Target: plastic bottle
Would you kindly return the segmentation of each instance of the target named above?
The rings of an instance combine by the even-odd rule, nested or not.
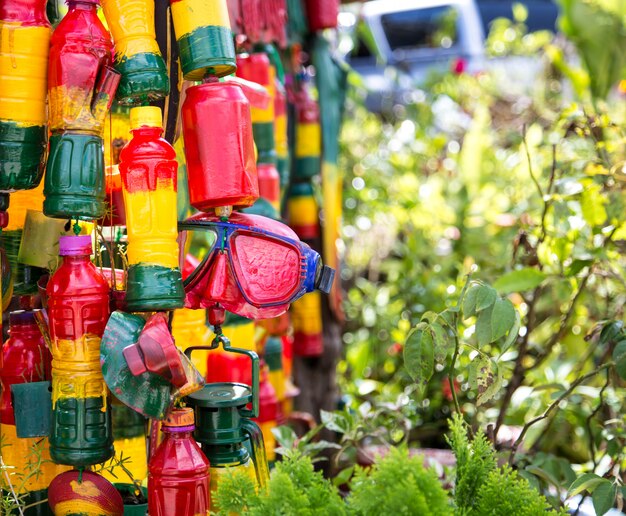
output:
[[[183,307],[184,293],[181,273],[178,266],[177,219],[177,167],[176,154],[172,146],[162,138],[161,108],[147,106],[131,108],[131,122],[132,140],[121,150],[119,168],[121,175],[128,236],[127,254],[130,266],[127,277],[126,305],[129,311],[145,311],[170,310]]]
[[[188,89],[182,109],[183,131],[187,168],[190,202],[194,208],[204,211],[223,206],[243,207],[252,205],[259,196],[259,191],[249,104],[241,87],[233,82],[209,82],[204,84],[193,86]]]
[[[320,237],[318,214],[318,208],[311,183],[308,181],[298,183],[293,183],[290,187],[287,205],[289,224],[300,239],[307,240],[315,239]]]
[[[294,159],[294,168],[292,173],[293,177],[297,180],[309,179],[320,173],[321,167],[321,154],[322,146],[319,107],[317,102],[312,98],[305,83],[302,90],[297,94],[296,101],[296,115]]]
[[[155,18],[154,11],[155,5],[153,0],[102,0],[104,13],[115,43],[115,68],[122,75],[119,87],[117,91],[117,97],[121,104],[130,104],[160,99],[169,93],[169,80],[165,64],[156,40],[155,31]]]
[[[4,0],[0,5],[0,190],[29,189],[38,186],[44,171],[44,156],[46,145],[46,120],[47,70],[49,43],[51,31],[50,24],[46,15],[46,0]]]
[[[194,439],[192,433],[194,429],[194,413],[192,408],[175,408],[163,423],[162,430],[165,437],[150,460],[148,479],[148,511],[151,516],[191,516],[208,514],[210,509],[210,466],[208,460]]]
[[[0,401],[0,433],[3,439],[2,456],[4,463],[12,474],[16,476],[27,472],[29,462],[35,461],[34,448],[40,449],[43,462],[40,466],[40,474],[29,479],[19,494],[28,491],[27,500],[32,503],[46,498],[46,489],[54,477],[66,469],[50,462],[48,439],[34,438],[17,438],[14,413],[12,402],[10,386],[18,383],[37,382],[49,379],[51,358],[35,320],[33,311],[16,311],[9,314],[10,336],[2,348],[2,367],[0,371],[0,382],[2,390]],[[33,399],[33,404],[38,401]]]
[[[253,420],[259,425],[262,432],[267,460],[272,463],[275,459],[275,438],[271,430],[276,427],[279,415],[279,404],[274,387],[270,381],[267,366],[263,366],[261,372],[259,386],[259,416]]]
[[[206,360],[206,378],[208,383],[229,382],[241,383],[249,386],[252,385],[252,376],[249,358],[245,355],[227,352],[220,347],[208,352]],[[255,351],[255,325],[253,321],[230,314],[222,329],[223,333],[230,341],[233,347]]]
[[[90,236],[61,236],[59,246],[59,253],[63,258],[62,264],[50,279],[47,286],[49,327],[52,350],[52,398],[53,410],[50,443],[51,456],[55,462],[79,467],[104,462],[113,455],[113,446],[110,405],[107,398],[107,390],[100,367],[100,341],[109,316],[109,287],[106,279],[90,260],[92,245]]]
[[[103,217],[105,210],[105,197],[103,147],[104,120],[113,100],[121,75],[112,68],[112,44],[110,35],[97,16],[98,0],[68,0],[69,11],[56,28],[51,38],[48,75],[50,149],[46,172],[44,194],[44,213],[48,216],[58,218],[76,217],[88,220]]]
[[[235,71],[235,51],[228,11],[227,0],[170,0],[173,22],[180,55],[180,62],[184,78],[191,81],[198,81],[207,75],[219,77],[231,74]]]

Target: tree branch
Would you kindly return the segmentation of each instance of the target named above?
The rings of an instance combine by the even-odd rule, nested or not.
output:
[[[512,465],[519,446],[523,440],[530,427],[539,422],[547,418],[561,402],[569,396],[580,384],[593,377],[602,371],[609,368],[615,364],[613,362],[609,362],[578,378],[571,383],[570,387],[561,394],[556,400],[551,403],[543,413],[525,424],[519,436],[512,446],[508,461],[510,465]]]

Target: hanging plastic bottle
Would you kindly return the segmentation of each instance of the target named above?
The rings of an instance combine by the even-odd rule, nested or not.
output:
[[[100,341],[109,316],[109,287],[107,281],[101,273],[91,262],[92,245],[90,236],[62,236],[59,245],[59,253],[63,258],[62,264],[50,279],[47,286],[49,326],[52,356],[52,395],[53,413],[50,440],[50,450],[52,458],[55,462],[79,467],[104,462],[113,455],[110,405],[107,398],[107,388],[102,375],[100,364]]]
[[[276,86],[275,90],[274,107],[275,116],[274,123],[274,135],[276,155],[276,165],[280,178],[281,189],[285,188],[289,182],[289,154],[288,133],[287,110],[287,98],[284,86],[277,80],[275,82]]]
[[[196,309],[182,308],[174,311],[172,326],[172,334],[178,348],[182,351],[190,344],[209,345],[212,338],[212,333],[206,323],[206,309]],[[207,360],[198,355],[194,359],[193,364],[197,369],[204,379],[207,377]]]
[[[321,133],[319,109],[318,103],[310,96],[306,82],[296,96],[296,115],[294,161],[293,177],[297,180],[309,179],[320,173],[321,167]]]
[[[305,0],[308,24],[310,32],[314,32],[329,28],[336,28],[339,11],[339,0]]]
[[[319,292],[314,292],[299,299],[292,304],[291,311],[291,315],[294,331],[294,355],[307,357],[318,356],[323,353],[323,342],[321,308],[321,296]]]
[[[41,452],[42,463],[39,467],[39,475],[31,477],[24,486],[24,490],[18,494],[28,493],[26,500],[31,503],[45,499],[48,485],[55,476],[66,469],[50,462],[48,439],[34,438],[18,438],[15,423],[15,416],[11,393],[11,386],[21,384],[49,380],[50,376],[51,358],[35,320],[33,311],[16,311],[9,314],[9,337],[2,347],[0,382],[2,393],[0,400],[0,434],[3,440],[2,458],[8,472],[16,477],[26,473],[34,465],[33,461],[38,460],[34,454],[35,448]],[[32,404],[40,401],[32,394],[27,401]],[[43,391],[48,394],[47,388]]]
[[[271,430],[276,427],[278,423],[279,413],[279,404],[275,389],[269,379],[269,371],[267,365],[263,365],[260,376],[259,387],[259,416],[253,420],[259,425],[262,433],[267,460],[271,463],[275,460],[275,438]]]
[[[169,80],[166,67],[158,45],[156,41],[154,11],[155,5],[153,0],[102,0],[103,10],[115,44],[115,68],[121,75],[121,79],[116,96],[121,104],[135,104],[161,99],[169,93]]]
[[[226,0],[170,0],[171,9],[175,32],[179,50],[181,68],[185,79],[191,81],[198,81],[208,75],[221,77],[232,74],[236,70],[234,41],[231,29]]]
[[[194,429],[194,413],[192,408],[175,408],[162,424],[163,440],[150,460],[148,480],[148,511],[151,516],[185,516],[210,514],[210,463],[192,436]]]
[[[47,131],[46,125],[47,66],[51,29],[46,13],[46,0],[4,0],[0,5],[0,190],[31,189],[37,186],[41,180],[44,170]]]
[[[145,311],[170,310],[183,307],[184,293],[181,273],[178,264],[176,190],[177,184],[177,167],[176,154],[172,146],[162,138],[161,111],[159,107],[136,107],[131,110],[131,130],[134,136],[121,152],[119,168],[122,178],[128,237],[127,255],[130,266],[127,273],[126,306],[129,311]]]
[[[304,240],[311,240],[319,238],[320,234],[319,230],[318,207],[314,194],[313,188],[310,182],[306,181],[299,183],[295,183],[290,186],[287,204],[289,225],[299,237]]]
[[[254,144],[250,114],[250,106],[240,86],[233,82],[208,82],[188,89],[182,109],[183,128],[190,200],[191,205],[198,210],[207,211],[213,208],[227,206],[242,207],[251,206],[259,196],[259,189],[254,151]]]
[[[79,218],[91,220],[103,217],[105,210],[105,196],[103,150],[103,136],[104,120],[113,100],[121,75],[111,67],[112,44],[110,35],[97,16],[98,0],[68,0],[69,11],[54,31],[51,39],[48,74],[50,149],[46,172],[44,194],[44,212],[47,216],[59,218]]]
[[[275,391],[276,398],[279,404],[278,417],[278,421],[280,424],[283,416],[281,408],[284,402],[286,393],[286,379],[283,367],[283,346],[280,337],[269,337],[265,344],[263,356],[268,368],[268,378]]]

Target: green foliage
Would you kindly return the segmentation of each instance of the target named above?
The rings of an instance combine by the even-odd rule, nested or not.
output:
[[[456,458],[456,476],[454,494],[455,505],[461,514],[471,514],[475,509],[478,502],[478,491],[486,482],[489,475],[497,466],[495,452],[484,434],[480,431],[471,441],[468,436],[468,428],[460,415],[456,414],[450,421],[450,434],[448,442]]]
[[[434,472],[425,468],[421,457],[409,457],[406,448],[396,448],[390,450],[389,454],[374,465],[370,471],[359,469],[351,483],[351,492],[348,498],[348,505],[354,514],[360,516],[376,516],[382,514],[407,515],[418,514],[426,516],[447,516],[451,511],[447,495]]]
[[[626,46],[626,19],[623,0],[560,0],[562,11],[560,22],[561,29],[576,45],[588,73],[591,92],[595,98],[603,99],[607,96],[610,90],[618,81],[626,76],[626,54],[623,50]]]
[[[247,514],[259,516],[271,514],[294,515],[323,515],[340,516],[347,513],[345,505],[336,488],[318,472],[314,471],[312,462],[308,457],[295,453],[277,463],[266,489],[256,494],[253,482],[243,472],[227,473],[220,481],[214,499],[218,515]]]
[[[564,511],[558,512],[552,510],[545,497],[529,484],[527,480],[518,476],[517,472],[512,470],[508,465],[493,470],[489,473],[484,484],[478,490],[475,508],[467,514],[479,516],[508,516],[512,514],[523,516],[533,516],[547,514],[568,514]]]

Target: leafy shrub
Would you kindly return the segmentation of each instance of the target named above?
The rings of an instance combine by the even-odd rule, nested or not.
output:
[[[517,472],[512,470],[508,465],[494,470],[488,475],[486,482],[478,490],[475,509],[470,514],[478,516],[507,516],[514,514],[521,516],[534,516],[546,514],[568,514],[564,511],[558,513],[552,510],[545,497],[529,484],[527,480],[518,476]]]
[[[351,493],[348,499],[348,505],[355,515],[374,516],[382,514],[406,515],[417,514],[424,516],[449,515],[451,510],[447,495],[434,472],[425,468],[423,464],[423,459],[419,457],[409,457],[407,448],[396,448],[390,450],[389,454],[374,465],[370,471],[361,469],[356,474],[351,483]]]
[[[226,473],[220,481],[217,491],[213,498],[217,515],[246,514],[262,516],[267,515],[290,515],[307,516],[318,515],[341,516],[347,514],[346,508],[336,488],[318,472],[314,471],[311,459],[296,452],[287,457],[281,462],[277,463],[266,489],[256,494],[253,481],[242,472]]]
[[[501,468],[497,467],[495,452],[491,444],[481,431],[471,440],[467,434],[468,429],[461,416],[456,414],[450,423],[451,433],[449,442],[457,460],[455,493],[454,497],[458,514],[465,516],[508,516],[512,514],[523,516],[531,516],[547,514],[567,514],[552,510],[545,497],[507,465]]]

